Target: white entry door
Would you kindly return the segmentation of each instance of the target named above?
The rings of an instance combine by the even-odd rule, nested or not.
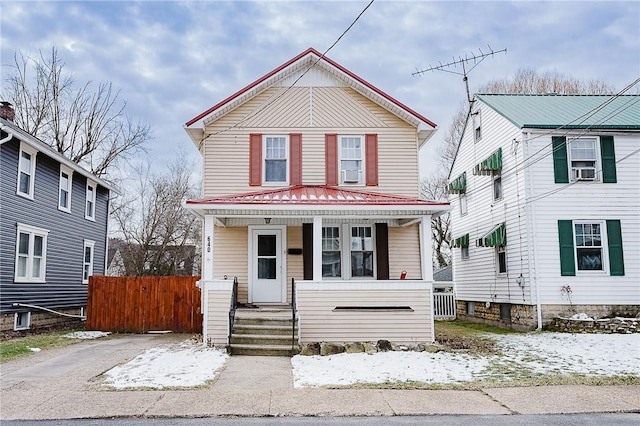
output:
[[[251,232],[251,249],[252,255],[250,260],[251,264],[251,303],[286,303],[286,298],[283,262],[283,229],[264,228],[266,229],[253,229]]]

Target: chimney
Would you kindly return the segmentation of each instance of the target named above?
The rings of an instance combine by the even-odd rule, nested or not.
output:
[[[15,113],[11,103],[6,101],[2,101],[1,103],[0,101],[0,118],[2,118],[12,122],[14,121]]]

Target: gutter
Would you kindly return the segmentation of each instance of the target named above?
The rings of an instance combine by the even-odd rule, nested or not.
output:
[[[7,126],[1,125],[0,124],[0,129],[8,134],[8,136],[0,140],[0,144],[3,144],[11,140],[14,136],[14,135]]]

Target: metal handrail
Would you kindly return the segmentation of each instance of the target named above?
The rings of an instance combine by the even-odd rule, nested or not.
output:
[[[292,338],[291,345],[292,355],[294,355],[295,338],[296,318],[296,306],[295,283],[295,278],[292,278],[292,293],[291,297],[292,309]]]
[[[230,304],[229,315],[228,341],[228,344],[231,344],[231,338],[233,331],[234,322],[237,305],[238,278],[235,276],[233,282],[232,295]]]

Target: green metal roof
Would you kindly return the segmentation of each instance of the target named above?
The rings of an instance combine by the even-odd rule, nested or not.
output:
[[[521,128],[559,128],[630,129],[640,129],[640,95],[558,95],[554,94],[536,95],[498,94],[477,94],[476,98],[489,106],[515,125]]]

